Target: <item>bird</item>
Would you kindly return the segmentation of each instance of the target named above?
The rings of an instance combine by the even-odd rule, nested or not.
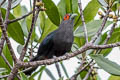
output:
[[[66,52],[70,52],[71,50],[72,45],[74,40],[73,32],[74,20],[77,15],[78,14],[73,13],[75,14],[67,13],[69,14],[66,14],[63,18],[61,23],[58,28],[59,29],[57,29],[46,36],[42,42],[41,43],[38,49],[38,51],[35,57],[33,57],[30,61],[30,62],[35,61],[49,59],[53,58],[54,56],[57,57],[64,55]],[[31,75],[32,72],[36,70],[35,69],[39,66],[32,68],[24,72],[26,75]]]

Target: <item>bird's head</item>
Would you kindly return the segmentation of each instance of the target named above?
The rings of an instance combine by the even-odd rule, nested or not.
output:
[[[70,27],[70,28],[73,27],[74,20],[77,15],[77,14],[71,14],[70,13],[65,15],[65,16],[63,17],[63,19],[60,25],[58,26],[63,28],[63,27]],[[72,25],[72,26],[71,25]],[[70,27],[71,26],[71,27]]]
[[[77,15],[78,14],[73,13],[75,14],[69,14],[71,13],[67,14],[66,14],[63,19],[63,21],[69,20],[74,21],[74,20]]]

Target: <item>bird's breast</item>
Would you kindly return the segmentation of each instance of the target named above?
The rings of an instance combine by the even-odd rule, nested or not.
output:
[[[62,48],[63,50],[63,48],[67,49],[68,47],[70,50],[73,42],[74,37],[73,39],[73,34],[72,30],[68,31],[62,31],[58,33],[56,33],[56,35],[54,37],[54,46],[59,49]]]

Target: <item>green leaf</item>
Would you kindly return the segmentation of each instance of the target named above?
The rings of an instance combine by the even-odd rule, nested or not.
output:
[[[100,6],[97,0],[92,0],[92,2],[91,0],[85,8],[83,12],[85,20],[86,23],[91,22],[89,21],[93,20],[97,13],[99,8],[100,8]],[[80,15],[75,19],[75,28],[81,24],[81,20]]]
[[[26,75],[22,72],[20,72],[20,74],[21,80],[29,80]]]
[[[72,13],[72,1],[70,0],[65,0],[66,9],[66,13]]]
[[[105,0],[98,0],[98,1],[102,6],[107,7],[108,7],[108,5]]]
[[[86,74],[89,72],[85,70],[81,72],[80,75],[81,80],[83,80],[86,75]],[[90,80],[90,76],[89,76],[87,80]]]
[[[32,74],[29,78],[29,80],[33,80],[31,79],[33,78],[39,73],[41,73],[45,70],[46,66],[41,66],[41,68],[37,71]]]
[[[107,72],[113,75],[119,75],[120,77],[120,65],[116,64],[116,63],[111,61],[106,58],[105,58],[101,55],[90,55],[92,59],[94,59],[98,65],[99,66]]]
[[[78,47],[80,47],[84,45],[85,44],[85,40],[84,37],[74,37],[74,43],[77,44]]]
[[[45,5],[46,11],[45,11],[49,18],[54,24],[58,26],[60,23],[60,19],[58,10],[56,6],[52,0],[41,0],[43,1]]]
[[[107,48],[109,49],[103,49],[100,53],[104,55],[102,56],[107,56],[112,50],[112,48]]]
[[[92,21],[86,24],[87,28],[88,34],[89,37],[95,35],[93,34],[97,34],[96,33],[99,29],[102,23],[102,21],[100,20],[96,20]],[[84,37],[83,27],[81,26],[77,28],[74,32],[74,36],[79,37]],[[109,25],[113,22],[107,21],[104,29]]]
[[[9,24],[7,28],[7,30],[11,37],[17,42],[23,45],[24,43],[24,35],[20,24],[18,23],[20,22],[16,22]],[[1,10],[3,18],[5,18],[6,10],[2,8]],[[10,12],[9,18],[10,20],[15,19],[15,18]]]
[[[120,34],[119,36],[120,32],[120,28],[115,28],[113,31],[113,32],[108,42],[108,44],[118,42],[120,41]],[[103,56],[107,56],[112,50],[112,48],[107,48],[109,49],[103,49],[101,52],[102,55],[103,53]],[[107,37],[107,33],[109,32],[106,32],[102,35],[100,44],[103,44],[105,41]]]
[[[13,9],[13,13],[15,17],[20,17],[22,12],[21,9],[21,5],[19,5]]]
[[[65,0],[60,0],[60,2],[58,4],[58,10],[61,17],[62,19],[66,13],[66,7]]]
[[[119,5],[120,5],[118,1],[114,2],[114,3],[112,7],[112,10],[115,11],[118,9]]]
[[[45,71],[52,80],[56,80],[54,76],[48,68],[46,68]]]
[[[24,15],[29,12],[27,8],[25,7],[27,6],[21,6],[21,14]]]
[[[5,43],[4,49],[3,47],[3,52],[8,61],[11,66],[13,66],[13,60],[10,52],[7,45]]]
[[[100,36],[100,40],[98,44],[104,44],[105,41],[107,37],[107,32],[104,33],[104,34]],[[112,50],[112,48],[107,48],[109,49],[102,49],[102,52],[101,50],[100,54],[103,54],[103,56],[107,56]],[[98,53],[98,54],[99,54],[99,53]]]
[[[120,80],[120,76],[117,76],[111,75],[108,80]]]
[[[44,26],[43,30],[44,28],[43,33],[40,38],[39,41],[40,42],[51,32],[55,30],[56,30],[57,26],[52,23],[51,22],[49,19],[49,18],[45,20],[45,28]]]
[[[62,68],[67,78],[69,78],[68,72],[67,71],[63,63],[64,62],[60,62]]]
[[[120,40],[120,34],[119,36],[120,32],[120,28],[115,28],[117,29],[114,29],[110,39],[109,39],[108,43],[112,43],[119,42]]]
[[[27,27],[28,31],[30,31],[32,20],[31,16],[32,18],[32,15],[29,15],[26,19]],[[32,42],[34,39],[35,41],[36,36],[37,36],[35,32],[35,28],[34,26],[33,31],[31,37]]]
[[[21,27],[25,36],[27,37],[28,35],[28,31],[26,21],[26,19],[25,19],[21,21]]]
[[[78,13],[78,0],[72,0],[72,12],[74,13]]]
[[[6,44],[5,45],[3,48],[3,53],[6,58],[11,66],[13,66],[13,60],[9,50]],[[11,70],[5,62],[3,58],[0,56],[0,68],[5,68],[7,70],[8,74]]]
[[[23,0],[12,0],[12,3],[11,8],[13,8],[17,6],[19,4],[21,4],[19,3]],[[8,4],[8,1],[6,0],[6,2],[0,7],[4,8],[7,8]]]
[[[45,13],[44,12],[40,12],[39,14],[40,20],[40,26],[38,27],[41,27],[42,30],[45,26],[45,22],[46,18],[45,17]]]

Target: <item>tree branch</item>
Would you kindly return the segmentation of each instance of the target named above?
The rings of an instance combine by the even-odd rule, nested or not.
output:
[[[36,0],[34,0],[33,5],[33,13],[32,22],[29,34],[28,35],[27,41],[26,42],[22,50],[22,52],[19,59],[22,61],[24,57],[27,50],[27,48],[30,38],[32,34],[32,32],[34,28],[38,15],[40,10],[38,9],[35,16],[35,6]]]
[[[84,78],[83,80],[88,80],[89,77],[92,71],[92,69],[91,67],[88,71],[88,72]]]
[[[30,12],[18,18],[11,20],[8,21],[8,24],[18,21],[25,18],[34,12],[32,11],[30,11]]]
[[[108,35],[104,44],[108,44],[107,43],[111,36],[116,25],[116,24],[115,22],[112,26],[110,31],[109,31]]]
[[[8,18],[10,13],[11,5],[12,0],[8,0],[8,6],[5,18],[4,25],[2,22],[2,15],[0,10],[0,18],[1,26],[0,26],[3,34],[4,36],[9,49],[13,59],[16,64],[17,60],[17,59],[15,54],[11,45],[11,43],[9,39],[7,34],[6,29],[8,25],[7,24]]]
[[[0,44],[0,56],[1,56],[4,44],[5,40],[4,35],[2,33]],[[0,25],[3,25],[1,23],[3,22],[0,22]],[[0,14],[1,14],[1,13],[0,12]]]
[[[22,50],[19,60],[22,61],[23,61],[25,54],[26,53],[29,41],[32,34],[33,28],[34,30],[35,23],[36,21],[40,10],[38,6],[37,11],[35,15],[35,6],[36,0],[34,0],[33,3],[33,14],[31,26],[30,31],[28,35],[27,41],[26,42]],[[16,63],[12,71],[8,77],[8,80],[13,80],[16,75],[17,72],[18,74],[18,69],[22,66],[20,66],[17,64]]]
[[[91,64],[93,60],[91,61],[83,67],[79,70],[81,71],[79,71],[70,78],[70,80],[76,80],[77,76],[85,69]]]
[[[49,65],[54,63],[57,62],[68,59],[82,53],[86,51],[86,50],[93,49],[103,49],[116,47],[120,46],[120,42],[117,42],[117,43],[102,45],[94,45],[90,43],[85,44],[85,45],[78,50],[72,53],[68,54],[58,57],[57,57],[54,59],[48,59],[39,61],[27,62],[18,61],[18,63],[16,63],[20,66],[29,67],[33,67],[41,65]]]
[[[18,21],[25,18],[34,12],[32,11],[30,11],[30,12],[18,18],[11,20],[8,21],[8,24]],[[44,11],[44,9],[40,8],[39,9],[40,11]],[[35,11],[37,10],[36,8]]]
[[[111,36],[116,25],[116,23],[114,23],[111,28],[110,32],[108,34],[106,39],[104,43],[104,45],[107,44]],[[101,49],[99,49],[95,52],[98,54],[103,50]]]
[[[12,66],[11,66],[6,58],[3,53],[1,55],[5,62],[7,64],[10,69],[12,69]]]
[[[111,10],[109,9],[108,9],[102,23],[100,28],[96,34],[92,39],[90,42],[92,43],[96,42],[95,41],[99,36],[102,32],[104,28],[108,18],[108,16]]]
[[[85,22],[83,13],[82,8],[81,0],[78,0],[78,4],[80,9],[80,12],[82,23],[84,29],[84,33],[86,41],[86,43],[88,43],[88,39],[87,30]]]

